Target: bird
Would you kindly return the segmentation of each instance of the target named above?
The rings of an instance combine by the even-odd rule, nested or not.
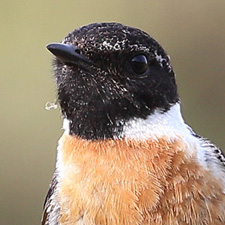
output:
[[[59,43],[50,43],[46,48],[54,55],[53,64],[53,71],[57,86],[58,102],[60,106],[63,119],[63,126],[64,132],[58,143],[56,168],[45,200],[42,221],[42,225],[171,225],[225,225],[225,157],[221,149],[214,144],[208,139],[196,134],[190,126],[184,121],[181,111],[181,101],[178,94],[174,71],[169,56],[160,44],[148,34],[142,30],[114,22],[105,22],[86,25],[76,29],[70,33]]]

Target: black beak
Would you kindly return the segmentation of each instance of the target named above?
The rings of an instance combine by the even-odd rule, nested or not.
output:
[[[57,43],[52,43],[46,46],[46,48],[60,60],[66,64],[72,65],[76,65],[82,68],[87,70],[93,63],[85,57],[84,56],[80,54],[80,51],[76,46],[72,45]]]

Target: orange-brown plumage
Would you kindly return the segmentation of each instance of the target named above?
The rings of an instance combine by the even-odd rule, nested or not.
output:
[[[94,224],[105,225],[109,224],[120,225],[138,224],[171,225],[184,225],[188,224],[197,225],[221,225],[225,223],[225,196],[222,192],[222,186],[221,182],[200,166],[196,160],[196,155],[188,156],[186,152],[187,146],[180,140],[169,141],[163,138],[157,141],[147,140],[143,142],[132,140],[120,140],[88,141],[64,134],[61,140],[62,161],[66,169],[65,175],[59,179],[59,200],[61,208],[60,211],[60,224]]]

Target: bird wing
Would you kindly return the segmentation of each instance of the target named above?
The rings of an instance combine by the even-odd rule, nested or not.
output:
[[[57,225],[58,224],[57,219],[58,221],[59,211],[59,207],[56,196],[56,190],[58,182],[57,177],[57,173],[54,173],[47,195],[45,199],[44,206],[44,211],[42,217],[41,225],[46,225],[53,224]],[[54,223],[52,222],[55,221]],[[51,224],[50,222],[51,220]]]
[[[222,150],[219,148],[209,140],[207,139],[196,135],[200,140],[200,151],[203,152],[204,152],[204,159],[207,166],[212,173],[221,180],[224,185],[224,189],[225,187],[225,156]]]
[[[201,138],[201,147],[205,149],[206,157],[206,159],[210,162],[208,163],[213,162],[221,166],[224,171],[225,169],[225,156],[222,150],[219,148],[209,140],[205,138]]]

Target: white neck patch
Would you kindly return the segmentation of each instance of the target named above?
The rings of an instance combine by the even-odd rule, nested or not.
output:
[[[163,112],[159,110],[157,110],[152,114],[147,117],[147,119],[143,119],[137,118],[131,120],[127,122],[123,128],[123,131],[119,137],[120,139],[125,138],[138,140],[143,141],[149,139],[157,140],[161,138],[166,137],[171,141],[178,139],[182,140],[186,144],[188,148],[189,155],[193,153],[198,149],[198,143],[197,139],[193,135],[190,127],[185,123],[181,114],[180,108],[180,104],[176,103],[175,105],[170,108],[167,112]]]
[[[156,110],[153,114],[150,115],[145,119],[136,118],[129,121],[125,124],[123,131],[121,135],[121,138],[125,137],[126,138],[145,140],[150,138],[157,139],[166,136],[173,139],[177,137],[178,136],[191,135],[190,129],[189,128],[185,123],[182,117],[180,110],[180,105],[181,104],[177,103],[175,105],[170,108],[167,112],[161,112],[160,110]]]

